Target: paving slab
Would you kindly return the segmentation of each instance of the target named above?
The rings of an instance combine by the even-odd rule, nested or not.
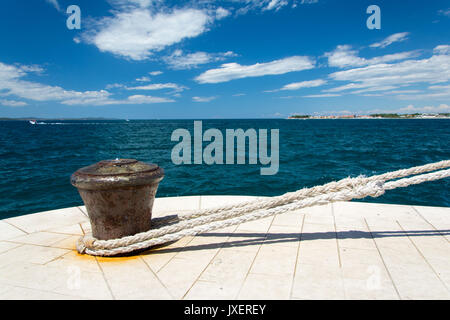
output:
[[[338,202],[331,204],[296,210],[275,216],[184,238],[172,243],[147,250],[133,256],[104,258],[77,254],[75,247],[77,239],[91,230],[86,207],[76,207],[44,212],[0,220],[0,299],[188,299],[367,299],[450,299],[450,208],[365,203],[361,202]],[[202,209],[261,199],[247,196],[190,196],[192,197],[156,198],[153,213],[154,217],[192,212]]]

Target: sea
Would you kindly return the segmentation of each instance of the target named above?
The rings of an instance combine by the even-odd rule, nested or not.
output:
[[[171,156],[173,148],[179,142],[170,140],[175,129],[187,129],[193,136],[194,120],[76,120],[70,121],[54,120],[40,121],[35,126],[26,121],[0,121],[0,219],[44,211],[82,205],[82,201],[76,189],[70,183],[70,176],[78,169],[105,159],[128,158],[157,164],[165,170],[165,176],[159,186],[157,197],[167,197],[197,195],[236,195],[273,196],[349,177],[364,175],[368,176],[443,160],[450,159],[450,119],[322,119],[299,120],[278,119],[202,120],[203,131],[214,127],[225,134],[226,129],[268,129],[270,139],[270,130],[279,129],[279,169],[276,175],[261,175],[261,164],[236,164],[174,164]],[[397,204],[450,207],[450,178],[406,188],[389,191],[379,198],[367,198],[361,201]]]

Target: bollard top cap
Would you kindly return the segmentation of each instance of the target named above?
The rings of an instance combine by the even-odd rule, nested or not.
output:
[[[164,176],[164,170],[155,164],[142,162],[133,159],[117,159],[113,160],[105,160],[77,170],[71,177],[71,184],[80,189],[94,190],[118,188],[123,187],[129,187],[159,183]]]
[[[159,167],[155,164],[149,164],[132,159],[117,159],[113,160],[104,160],[89,166],[80,169],[76,171],[85,175],[103,176],[108,175],[124,175],[129,174],[150,172],[155,170]]]

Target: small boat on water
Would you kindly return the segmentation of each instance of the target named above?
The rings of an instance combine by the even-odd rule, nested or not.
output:
[[[29,123],[33,125],[36,125],[37,123],[37,121],[35,120],[30,120]]]

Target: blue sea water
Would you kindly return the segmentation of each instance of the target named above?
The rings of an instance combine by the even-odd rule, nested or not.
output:
[[[193,120],[76,121],[44,121],[39,125],[32,125],[25,121],[0,121],[0,219],[47,210],[82,205],[78,192],[69,182],[70,175],[78,169],[104,159],[133,158],[143,161],[156,163],[165,169],[165,177],[158,190],[157,197],[192,195],[248,195],[271,196],[344,178],[348,176],[372,175],[442,160],[450,159],[450,120],[443,119],[381,120],[279,120],[203,120],[203,129],[216,128],[225,133],[225,129],[280,129],[280,166],[278,174],[270,176],[260,176],[261,165],[174,165],[171,160],[171,152],[176,142],[171,142],[171,133],[178,128],[185,128],[193,133]],[[369,198],[363,201],[401,204],[437,206],[450,206],[450,179],[443,180],[391,191],[378,199]]]

